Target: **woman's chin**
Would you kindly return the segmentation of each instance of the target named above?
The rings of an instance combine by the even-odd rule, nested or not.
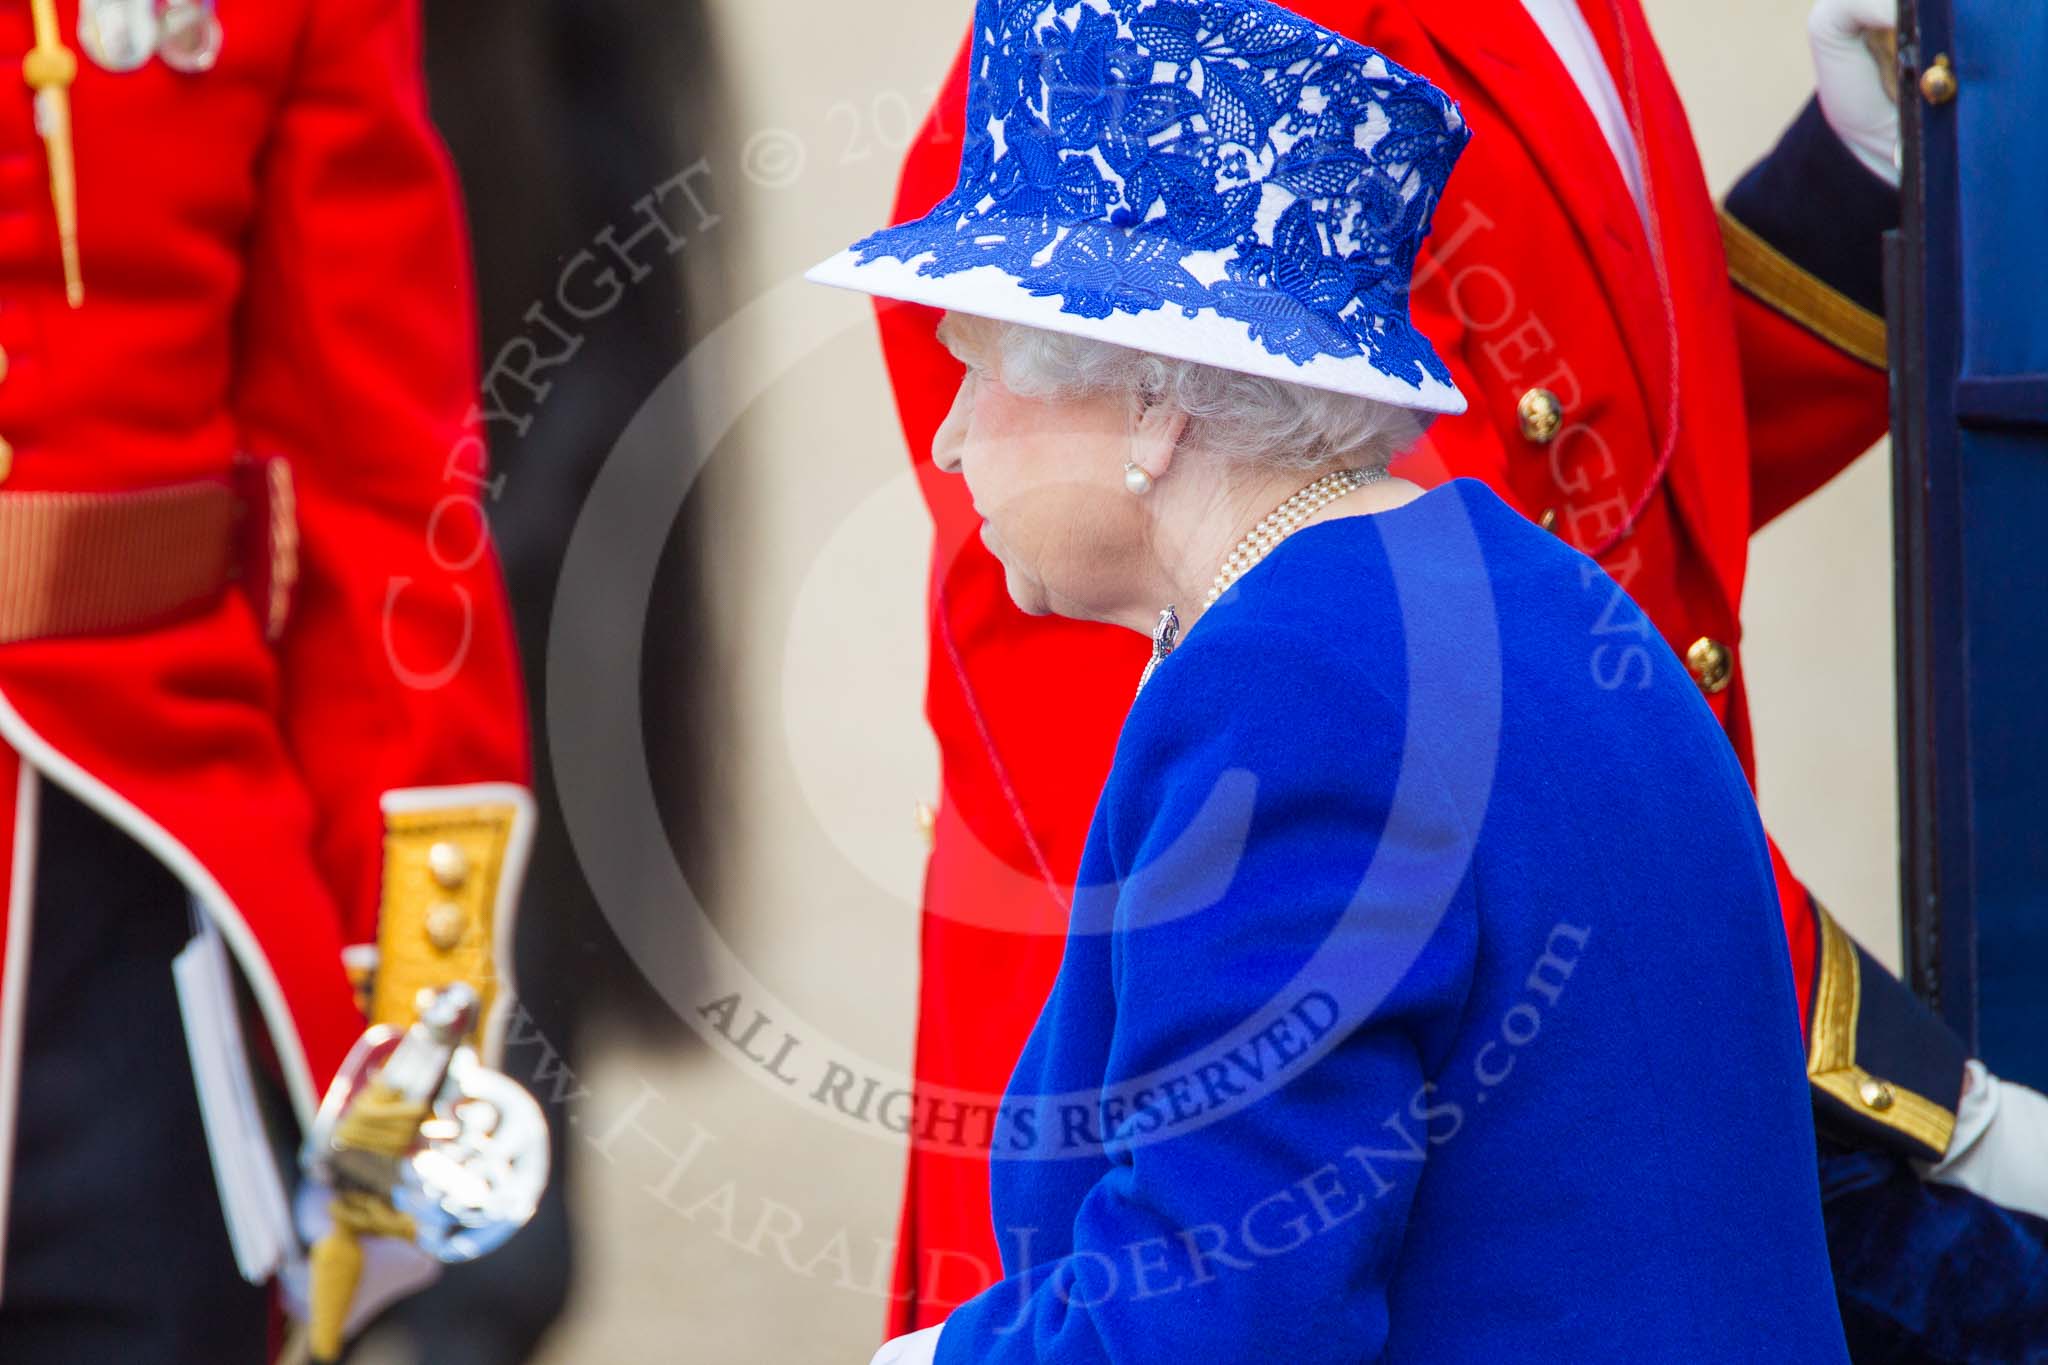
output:
[[[1020,578],[1013,573],[1006,573],[1006,586],[1013,604],[1024,614],[1037,617],[1057,614],[1038,584]]]
[[[1030,575],[1021,572],[1007,561],[999,556],[1004,572],[1006,590],[1013,604],[1023,613],[1032,616],[1047,616],[1057,614],[1042,584]]]

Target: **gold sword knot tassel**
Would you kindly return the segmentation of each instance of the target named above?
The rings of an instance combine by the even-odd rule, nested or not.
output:
[[[64,268],[67,302],[75,309],[83,303],[83,288],[78,249],[76,183],[71,127],[69,89],[78,74],[77,58],[61,39],[53,0],[31,0],[36,44],[23,58],[23,77],[33,93],[36,127],[45,144],[49,163],[51,192]]]
[[[337,1192],[330,1205],[331,1229],[311,1250],[309,1345],[312,1360],[323,1365],[340,1360],[345,1342],[346,1323],[364,1268],[363,1238],[375,1236],[412,1241],[417,1231],[414,1220],[394,1207],[390,1190],[343,1189]],[[408,1153],[423,1121],[431,1114],[431,1100],[415,1100],[380,1080],[367,1087],[335,1127],[336,1148],[373,1155],[395,1163]]]

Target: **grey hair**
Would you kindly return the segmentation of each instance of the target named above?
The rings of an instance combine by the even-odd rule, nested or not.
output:
[[[1099,340],[956,313],[948,315],[940,339],[962,360],[993,365],[1008,390],[1025,398],[1065,398],[1125,393],[1136,408],[1162,402],[1190,418],[1187,440],[1231,460],[1268,469],[1311,470],[1334,464],[1379,469],[1414,441],[1428,425],[1428,415],[1378,401],[1135,350]]]

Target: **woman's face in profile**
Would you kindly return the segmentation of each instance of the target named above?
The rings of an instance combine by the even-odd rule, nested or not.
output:
[[[1003,383],[997,356],[978,344],[981,328],[952,321],[947,330],[948,343],[967,368],[950,412],[933,439],[933,460],[940,470],[962,474],[982,523],[980,538],[1005,569],[1008,593],[1023,612],[1100,620],[1129,599],[1146,542],[1147,524],[1137,500],[1124,489],[1122,468],[1131,441],[1128,405],[1106,394],[1069,398],[1028,398],[1013,393]]]

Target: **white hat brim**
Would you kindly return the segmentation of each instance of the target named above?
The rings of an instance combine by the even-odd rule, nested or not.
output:
[[[1418,386],[1388,375],[1363,355],[1345,358],[1318,356],[1302,365],[1272,352],[1253,338],[1247,325],[1210,313],[1189,320],[1173,305],[1142,313],[1113,312],[1106,318],[1086,317],[1064,310],[1061,298],[1033,294],[1005,270],[993,265],[977,266],[943,276],[920,275],[915,262],[880,255],[863,263],[851,248],[814,267],[804,275],[808,281],[872,295],[1099,340],[1145,352],[1375,400],[1407,409],[1438,414],[1462,414],[1468,405],[1456,387],[1425,375]]]

